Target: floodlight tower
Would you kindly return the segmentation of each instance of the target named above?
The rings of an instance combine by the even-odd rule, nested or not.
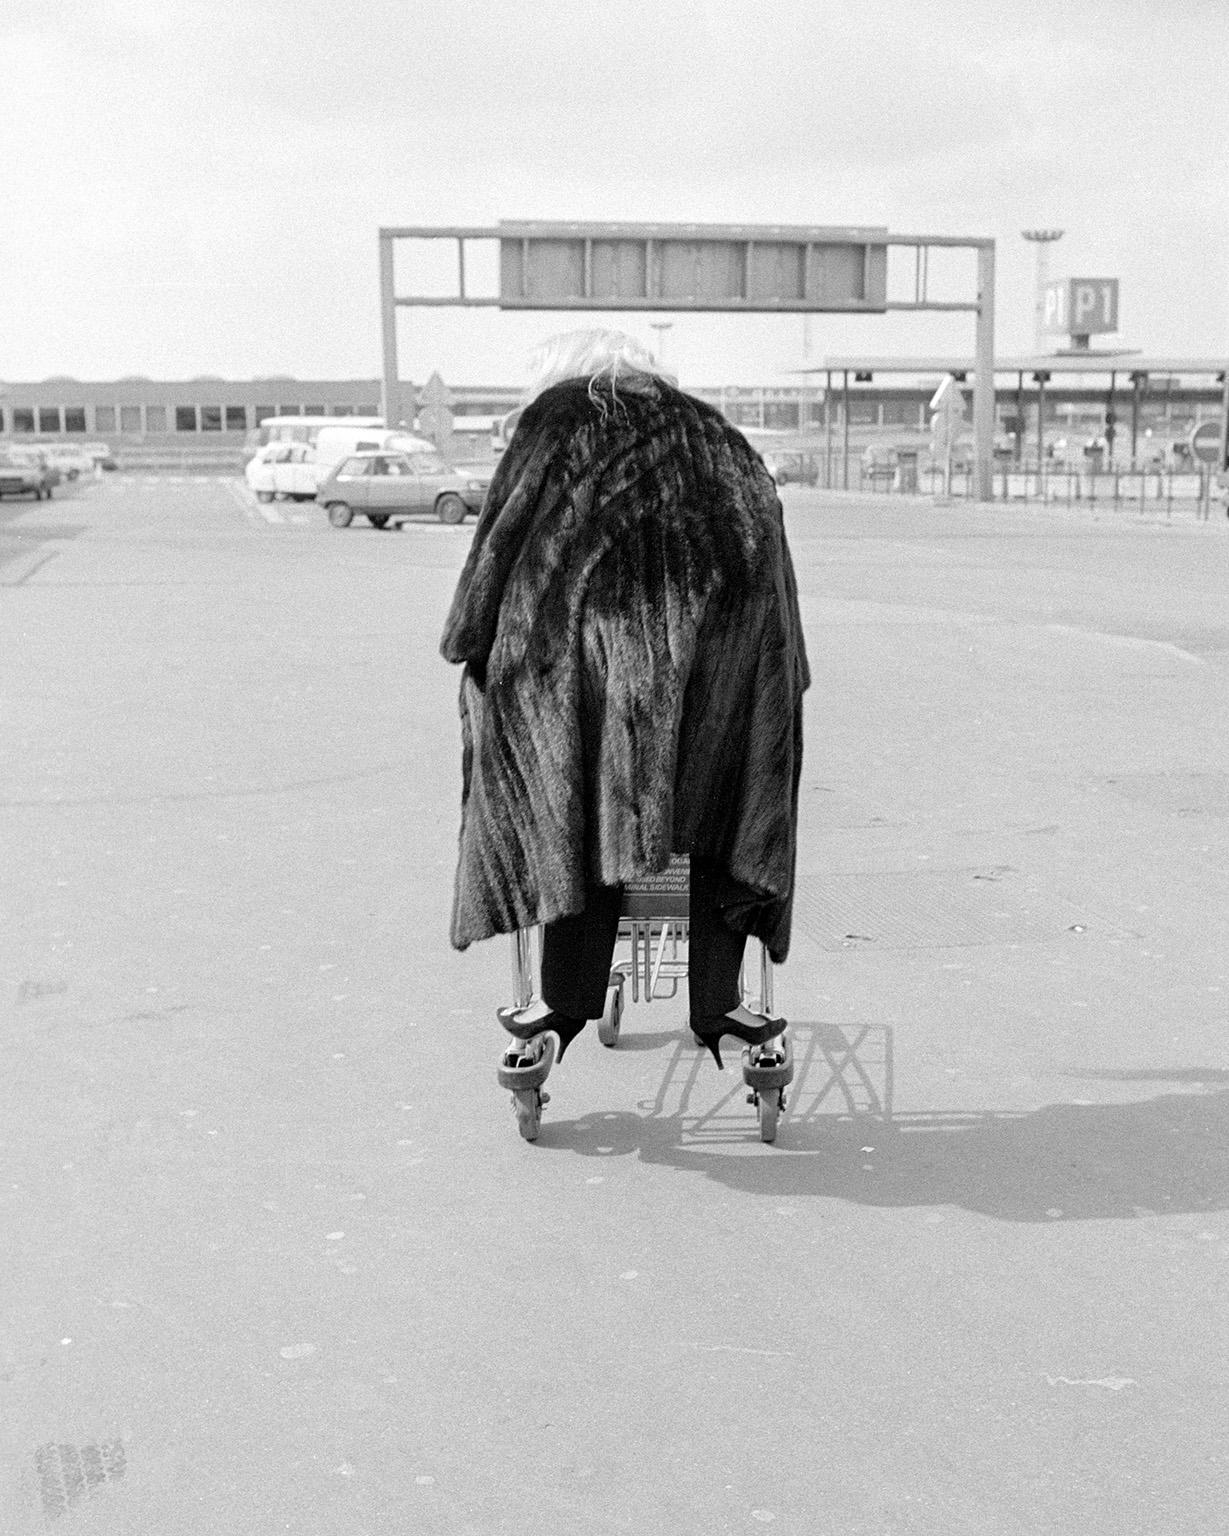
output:
[[[1045,293],[1048,276],[1048,259],[1049,247],[1060,239],[1065,231],[1059,229],[1036,229],[1021,231],[1023,239],[1036,245],[1036,259],[1034,348],[1036,355],[1041,355],[1046,347],[1045,314]]]

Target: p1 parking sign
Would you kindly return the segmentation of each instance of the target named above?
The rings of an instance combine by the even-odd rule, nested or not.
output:
[[[1044,324],[1047,332],[1083,336],[1116,332],[1118,328],[1118,308],[1119,280],[1106,278],[1072,278],[1063,281],[1047,284],[1044,297]]]

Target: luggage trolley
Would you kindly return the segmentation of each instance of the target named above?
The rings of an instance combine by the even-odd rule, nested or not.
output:
[[[689,904],[689,858],[677,854],[664,872],[625,884],[617,940],[598,1036],[604,1047],[615,1048],[620,1034],[626,985],[630,979],[633,1002],[673,998],[688,972]],[[530,1041],[512,1041],[502,1056],[498,1073],[499,1085],[510,1090],[520,1135],[533,1142],[539,1134],[542,1106],[550,1100],[543,1087],[556,1057],[555,1039],[548,1031]],[[792,1047],[787,1032],[759,1045],[743,1046],[741,1071],[749,1090],[747,1102],[756,1107],[761,1141],[775,1141],[779,1116],[786,1109],[786,1089],[795,1074]],[[513,935],[514,1008],[526,1008],[534,996],[534,930],[524,928]],[[741,987],[745,1003],[771,1016],[773,997],[772,961],[761,944],[759,993],[748,993],[744,969]]]

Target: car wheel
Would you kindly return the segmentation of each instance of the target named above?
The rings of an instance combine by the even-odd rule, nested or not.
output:
[[[331,525],[337,528],[345,528],[350,526],[354,515],[352,510],[345,502],[335,501],[327,504],[326,508],[328,519]]]
[[[464,521],[467,511],[465,503],[461,497],[454,493],[445,493],[436,501],[436,512],[439,519],[443,523],[456,525]]]
[[[274,498],[273,492],[266,490],[256,491],[256,499],[262,503],[271,503]]]

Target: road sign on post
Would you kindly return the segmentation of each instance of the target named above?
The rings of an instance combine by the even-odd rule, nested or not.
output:
[[[932,456],[943,468],[943,499],[950,499],[953,455],[963,438],[966,425],[964,392],[954,374],[947,374],[928,403],[931,414]]]
[[[437,371],[432,373],[423,389],[418,402],[417,422],[419,430],[432,440],[446,460],[450,460],[454,421],[453,405],[454,398]]]
[[[1192,455],[1198,462],[1214,466],[1219,469],[1224,467],[1221,461],[1223,428],[1221,421],[1205,420],[1197,425],[1189,434],[1188,443]]]

